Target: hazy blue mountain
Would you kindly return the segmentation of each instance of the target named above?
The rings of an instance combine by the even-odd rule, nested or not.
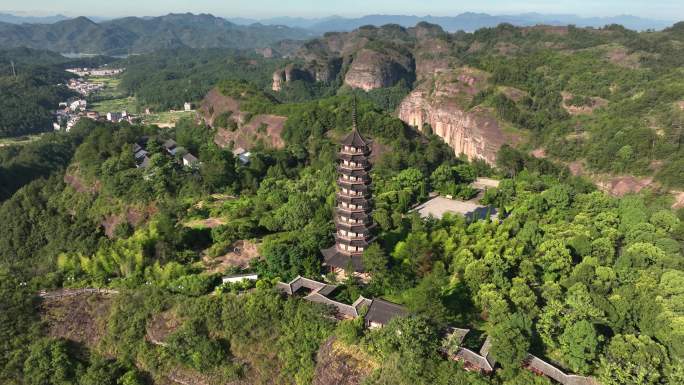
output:
[[[65,53],[71,52],[105,54],[111,55],[146,52],[162,49],[187,47],[196,48],[226,48],[247,49],[267,46],[284,39],[307,39],[315,34],[308,30],[276,25],[255,24],[247,26],[238,25],[221,18],[206,14],[195,15],[189,14],[173,14],[157,17],[126,17],[97,23],[86,17],[80,17],[56,22],[52,24],[13,24],[0,22],[0,48],[26,47],[38,49],[45,49]]]
[[[66,20],[70,18],[64,15],[42,16],[30,16],[16,15],[8,12],[6,13],[0,12],[0,22],[16,24],[28,23],[31,24],[51,24],[56,22]]]
[[[549,14],[529,13],[513,15],[491,15],[484,13],[474,13],[470,12],[460,14],[456,16],[436,16],[388,15],[368,15],[356,18],[348,18],[337,16],[322,18],[311,18],[281,17],[261,20],[238,18],[230,20],[237,24],[246,25],[258,22],[267,25],[275,24],[298,28],[304,28],[319,33],[334,31],[350,31],[364,25],[372,25],[379,26],[387,24],[397,24],[407,27],[411,27],[422,21],[440,25],[446,30],[452,32],[459,30],[472,31],[485,27],[493,27],[503,23],[508,23],[518,26],[530,26],[539,24],[558,25],[564,25],[573,24],[580,27],[601,27],[611,24],[620,24],[630,29],[637,30],[655,29],[660,30],[672,25],[674,21],[655,20],[628,15],[623,15],[611,17],[583,17],[567,14]]]
[[[281,17],[276,17],[265,19],[243,18],[238,17],[236,18],[232,18],[228,17],[227,20],[239,25],[248,25],[260,23],[266,25],[282,25],[295,28],[300,28],[309,29],[322,22],[331,18],[335,18],[335,16],[323,18],[312,18],[296,17],[285,16]]]

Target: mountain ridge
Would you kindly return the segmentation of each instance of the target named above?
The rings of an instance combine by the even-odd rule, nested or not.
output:
[[[13,24],[0,21],[0,48],[26,47],[36,49],[45,49],[65,53],[82,53],[116,55],[131,53],[142,53],[156,50],[187,47],[192,48],[225,48],[244,49],[265,48],[278,41],[285,39],[301,40],[313,37],[313,32],[302,29],[271,25],[257,25],[243,26],[235,24],[225,19],[208,14],[195,14],[185,13],[148,18],[128,17],[100,22],[81,16],[48,24]]]
[[[528,12],[516,14],[503,14],[497,15],[481,12],[464,12],[453,16],[417,15],[370,14],[357,17],[345,17],[338,15],[332,15],[312,18],[291,16],[279,16],[261,19],[257,18],[224,16],[220,17],[236,25],[249,26],[253,24],[270,25],[281,25],[293,28],[307,29],[319,33],[329,32],[341,27],[338,31],[350,31],[366,24],[379,26],[383,24],[399,24],[405,27],[410,27],[422,21],[440,25],[449,32],[457,32],[459,24],[465,25],[462,29],[469,32],[484,27],[492,27],[502,23],[508,23],[518,26],[530,26],[538,24],[561,25],[573,24],[579,27],[601,27],[611,24],[619,24],[634,30],[663,29],[674,24],[676,20],[666,20],[643,17],[627,14],[620,14],[613,16],[580,16],[573,14],[547,14],[536,12]],[[69,20],[75,18],[60,14],[51,16],[29,16],[14,14],[10,11],[0,11],[0,22],[15,24],[53,24],[60,21]],[[129,18],[135,16],[126,16],[118,18],[111,18],[96,16],[87,16],[96,23]],[[163,16],[142,16],[138,18],[145,20]]]
[[[278,17],[266,19],[232,18],[226,18],[236,24],[247,25],[258,22],[267,25],[271,23],[307,29],[320,33],[335,31],[351,31],[365,25],[399,24],[405,27],[410,27],[422,22],[426,22],[439,25],[450,33],[462,30],[469,32],[486,27],[494,27],[503,23],[508,23],[517,26],[531,26],[539,24],[545,24],[557,26],[574,24],[579,27],[601,27],[612,24],[619,24],[629,29],[638,30],[654,29],[659,30],[671,26],[675,21],[651,19],[630,15],[619,15],[607,17],[583,17],[571,14],[554,14],[528,13],[505,15],[493,15],[485,13],[467,12],[452,16],[439,16],[427,15],[423,16],[409,15],[372,14],[354,18],[350,18],[334,15],[320,18]]]

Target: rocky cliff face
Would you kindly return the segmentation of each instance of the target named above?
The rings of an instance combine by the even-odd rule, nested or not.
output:
[[[342,59],[332,59],[320,64],[316,62],[306,64],[303,66],[291,64],[282,69],[276,70],[273,75],[272,91],[281,91],[285,83],[287,83],[299,80],[310,82],[314,81],[327,82],[333,81],[337,76],[340,70]]]
[[[440,27],[426,23],[420,23],[414,28],[410,30],[416,41],[415,48],[413,52],[415,59],[415,63],[416,77],[418,81],[429,79],[434,75],[440,73],[456,66],[454,59],[450,57],[448,35]]]
[[[351,64],[350,68],[346,74],[344,83],[353,88],[359,88],[367,91],[379,88],[390,87],[394,85],[400,80],[404,78],[410,78],[415,70],[415,64],[412,57],[398,54],[394,55],[383,53],[368,49],[363,49],[356,54]]]
[[[367,90],[393,86],[403,78],[411,83],[417,78],[429,77],[436,72],[448,68],[450,64],[449,53],[449,44],[447,35],[439,26],[422,23],[413,28],[405,28],[394,25],[379,27],[363,27],[349,33],[328,33],[324,37],[305,42],[294,56],[305,61],[305,69],[311,73],[315,81],[332,81],[338,76],[341,69],[345,67],[344,84],[351,87]],[[274,74],[273,90],[280,90],[287,79],[282,69]]]
[[[432,81],[425,82],[407,96],[401,104],[398,110],[398,117],[408,124],[422,131],[428,124],[432,129],[433,133],[439,136],[454,149],[455,154],[465,154],[470,160],[481,159],[490,164],[495,164],[497,151],[505,143],[516,143],[518,138],[503,131],[493,112],[487,108],[479,106],[468,110],[468,106],[474,95],[486,86],[488,75],[483,72],[467,68],[462,68],[438,76]]]
[[[316,78],[315,70],[311,68],[301,68],[292,64],[290,64],[283,69],[275,71],[273,75],[273,82],[272,87],[273,91],[280,91],[285,83],[291,82],[297,80],[312,81]]]
[[[273,75],[272,80],[272,90],[277,92],[282,90],[284,84],[286,80],[285,74],[283,70],[276,70]]]

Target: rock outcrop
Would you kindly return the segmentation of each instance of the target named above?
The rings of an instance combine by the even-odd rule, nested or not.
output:
[[[441,27],[426,23],[420,23],[414,28],[408,30],[416,40],[416,44],[413,53],[415,60],[415,69],[417,81],[421,81],[430,78],[434,75],[442,72],[448,70],[448,68],[456,66],[455,59],[451,57],[449,48],[448,35]]]
[[[454,59],[450,57],[448,35],[439,26],[421,23],[413,28],[404,28],[397,25],[387,25],[379,28],[370,26],[362,27],[354,31],[345,33],[328,33],[324,36],[304,43],[294,56],[304,62],[302,69],[307,70],[316,81],[329,82],[336,79],[343,68],[344,84],[350,87],[368,90],[393,86],[404,78],[410,85],[416,79],[426,78],[449,67]],[[274,74],[273,90],[282,89],[282,84],[288,82],[286,69],[281,69]]]
[[[338,58],[329,60],[321,64],[317,62],[309,63],[303,66],[294,64],[289,64],[284,68],[275,71],[273,75],[272,90],[277,92],[282,90],[283,84],[299,80],[310,82],[316,81],[323,82],[332,82],[337,76],[341,67],[342,60]]]
[[[112,297],[106,294],[97,292],[91,293],[86,292],[80,295],[44,295],[40,307],[41,318],[45,325],[48,335],[55,338],[62,338],[78,342],[90,348],[95,348],[106,333],[106,316],[110,311],[112,303]]]
[[[317,364],[313,381],[313,385],[360,385],[376,366],[368,357],[364,357],[357,349],[352,350],[333,338],[331,338],[321,346],[317,355]]]
[[[436,76],[434,80],[425,82],[405,98],[398,109],[398,117],[408,124],[422,131],[429,125],[433,133],[439,136],[454,149],[456,154],[465,154],[470,160],[481,159],[490,164],[495,164],[497,151],[505,143],[515,144],[519,139],[514,135],[505,133],[495,115],[490,109],[480,106],[467,109],[474,95],[487,86],[488,74],[471,68],[461,68],[456,70]]]
[[[300,68],[294,64],[290,64],[283,69],[275,71],[273,75],[273,79],[272,88],[273,91],[281,91],[283,87],[284,83],[288,83],[296,80],[313,81],[316,76],[311,69],[307,68]]]
[[[285,143],[281,136],[287,117],[268,114],[253,115],[240,109],[240,100],[223,94],[217,89],[213,89],[205,96],[198,109],[198,113],[209,126],[218,130],[214,140],[217,145],[224,147],[242,148],[248,150],[259,142],[273,148],[283,148]],[[218,126],[219,116],[229,115],[228,121],[232,123],[232,127],[224,127]]]
[[[394,85],[400,80],[404,78],[410,78],[415,70],[415,64],[412,57],[399,55],[391,55],[368,49],[361,49],[351,63],[350,69],[346,72],[344,83],[353,88],[359,88],[367,91],[379,88],[390,87]]]
[[[561,106],[571,115],[590,115],[597,109],[602,108],[608,105],[608,100],[598,97],[587,97],[583,104],[579,105],[573,105],[572,102],[574,95],[568,92],[564,91],[561,92],[562,98],[562,102]]]

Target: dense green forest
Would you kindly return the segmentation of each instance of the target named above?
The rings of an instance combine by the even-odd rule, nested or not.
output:
[[[413,316],[395,321],[381,331],[364,331],[357,322],[345,321],[336,326],[325,317],[326,310],[296,299],[283,299],[269,288],[273,281],[303,275],[315,278],[321,274],[319,248],[330,244],[336,146],[333,138],[349,128],[352,97],[340,96],[304,103],[261,106],[289,116],[285,150],[256,149],[253,161],[244,166],[212,143],[212,130],[187,120],[173,129],[84,122],[60,139],[76,147],[66,173],[78,177],[80,189],[62,181],[59,171],[53,178],[31,181],[0,206],[0,219],[6,228],[0,240],[3,287],[3,336],[10,342],[3,346],[2,378],[10,383],[109,383],[144,384],[179,366],[220,381],[245,378],[260,384],[276,377],[280,383],[310,384],[314,374],[316,352],[323,341],[334,334],[342,344],[353,345],[378,365],[366,383],[485,384],[543,384],[549,381],[519,368],[526,351],[552,359],[571,372],[596,375],[604,384],[673,384],[682,377],[682,339],[680,303],[683,218],[668,210],[668,199],[641,195],[616,200],[594,190],[590,183],[569,176],[566,169],[504,147],[497,170],[457,159],[438,137],[420,137],[367,99],[358,100],[360,131],[390,148],[379,157],[373,172],[376,199],[374,217],[380,228],[380,239],[363,257],[372,268],[372,280],[367,286],[353,280],[343,282],[340,298],[383,296],[407,305]],[[45,338],[32,296],[37,289],[62,287],[114,287],[122,291],[107,314],[107,335],[84,356],[82,349],[65,340]],[[476,174],[504,177],[498,189],[489,190],[484,199],[506,214],[506,220],[469,223],[457,216],[425,221],[408,212],[412,205],[449,183],[468,183]],[[218,256],[239,239],[261,239],[261,261],[254,266],[263,279],[249,294],[207,296],[217,285],[217,276],[202,272],[200,250]],[[467,371],[437,354],[445,325],[466,326],[493,337],[493,353],[502,367],[491,379]],[[142,137],[173,138],[188,149],[196,149],[202,164],[198,170],[186,169],[151,144],[152,169],[135,169],[131,146]],[[105,236],[102,219],[131,207],[154,205],[157,211],[143,224],[119,223],[111,236]],[[159,314],[171,314],[182,322],[161,347],[145,341],[146,325]],[[210,230],[182,226],[187,219],[206,216],[226,218],[226,224]],[[237,198],[209,208],[194,205],[212,193],[229,193]]]
[[[523,150],[544,148],[547,155],[564,162],[581,161],[590,172],[644,176],[654,175],[665,188],[680,188],[684,186],[682,159],[682,133],[684,86],[682,81],[684,25],[680,23],[660,32],[634,32],[615,25],[599,29],[565,28],[522,28],[506,25],[465,33],[446,34],[436,26],[424,25],[435,41],[448,46],[446,52],[430,53],[408,30],[395,26],[361,29],[357,34],[336,37],[381,53],[388,47],[410,57],[426,60],[449,60],[455,68],[472,67],[485,71],[488,80],[486,87],[460,108],[466,111],[482,107],[491,109],[502,125],[520,129],[526,139]],[[298,80],[285,83],[281,92],[270,92],[273,71],[290,64],[306,67],[308,58],[336,54],[329,52],[321,54],[319,45],[312,43],[304,46],[304,53],[291,59],[263,59],[250,54],[226,57],[222,50],[197,51],[181,49],[130,58],[122,83],[124,91],[137,97],[141,105],[160,109],[179,108],[185,100],[198,101],[220,79],[247,80],[283,103],[300,102],[351,92],[344,79],[349,66],[345,64],[337,75],[325,82]],[[379,107],[393,112],[410,90],[433,79],[429,78],[410,84],[403,80],[389,87],[358,94],[373,99]],[[352,51],[339,59],[347,64],[357,52]]]
[[[684,24],[680,23],[663,32],[637,33],[618,26],[609,26],[601,30],[568,29],[568,33],[555,36],[540,29],[532,32],[506,25],[491,29],[485,29],[463,36],[463,42],[456,43],[465,62],[490,72],[495,85],[516,87],[528,92],[528,96],[515,103],[494,88],[483,91],[482,99],[489,97],[501,117],[533,132],[530,146],[543,146],[558,159],[569,161],[581,159],[593,170],[618,174],[629,173],[636,175],[656,174],[659,180],[667,187],[682,187],[684,182],[682,171],[682,124],[684,113],[679,103],[684,99],[684,84],[681,79],[684,65],[684,52],[681,48]],[[590,114],[570,115],[561,107],[563,103],[570,106],[597,108]],[[505,44],[517,47],[514,53],[500,54],[497,47]],[[466,50],[476,43],[481,47],[475,54]],[[564,49],[547,48],[555,44]],[[562,93],[571,98],[564,101]]]
[[[16,76],[0,76],[0,87],[3,97],[0,103],[0,137],[7,137],[23,135],[47,131],[52,128],[52,113],[58,104],[74,94],[64,86],[57,86],[52,81],[63,81],[66,76],[56,78],[50,74],[23,74]]]
[[[102,64],[110,59],[102,57],[96,57],[84,59],[68,59],[58,54],[47,51],[33,50],[24,48],[0,50],[0,90],[2,94],[0,101],[0,138],[18,136],[43,132],[51,130],[53,120],[52,111],[56,110],[59,103],[76,94],[62,85],[65,81],[73,76],[63,70],[71,66],[94,66]]]
[[[121,87],[123,91],[136,96],[139,104],[157,110],[163,110],[182,107],[184,102],[201,100],[211,88],[221,80],[228,79],[248,81],[265,89],[270,85],[271,74],[281,63],[277,60],[268,60],[252,55],[238,55],[235,50],[217,49],[200,50],[196,49],[176,49],[160,51],[150,54],[132,56],[124,61],[127,69],[122,78]]]
[[[302,29],[273,25],[256,24],[247,26],[234,24],[222,18],[206,14],[181,13],[154,17],[125,17],[96,22],[82,16],[49,24],[13,24],[0,22],[0,48],[26,47],[64,53],[119,55],[134,54],[172,48],[221,48],[244,49],[265,48],[283,39],[306,39],[313,34]]]

